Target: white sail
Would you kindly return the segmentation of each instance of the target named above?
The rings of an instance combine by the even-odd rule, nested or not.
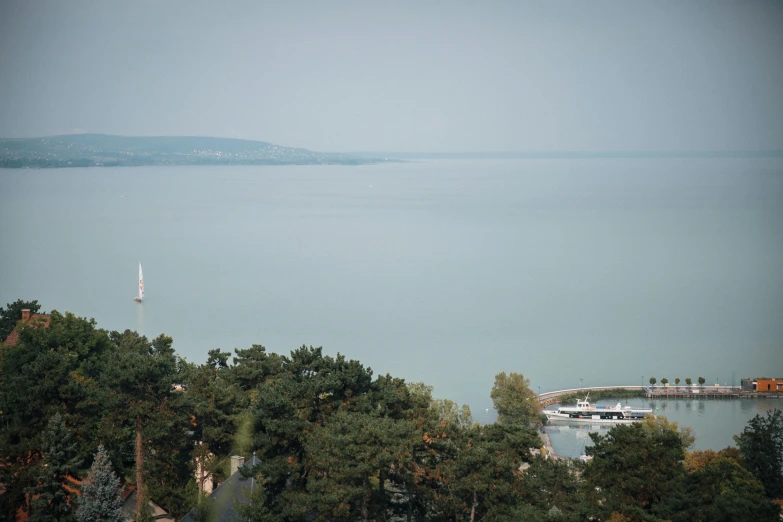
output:
[[[144,285],[142,267],[140,263],[139,264],[139,272],[138,295],[137,299],[140,303],[141,302],[144,296]]]

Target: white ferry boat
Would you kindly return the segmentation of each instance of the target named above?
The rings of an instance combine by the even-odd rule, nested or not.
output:
[[[583,422],[590,423],[628,423],[642,420],[648,415],[652,415],[652,409],[646,408],[633,408],[629,406],[623,408],[619,402],[616,406],[602,405],[591,405],[588,399],[589,395],[585,399],[577,401],[577,407],[561,406],[555,410],[543,410],[543,414],[551,421]]]

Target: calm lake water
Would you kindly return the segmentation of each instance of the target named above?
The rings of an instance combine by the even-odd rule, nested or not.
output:
[[[652,408],[655,415],[663,415],[670,421],[677,422],[678,426],[687,426],[692,428],[696,436],[693,449],[708,449],[719,450],[729,446],[735,446],[732,436],[741,433],[751,418],[758,414],[764,416],[767,411],[777,408],[783,410],[783,399],[705,399],[651,400],[639,398],[638,399],[608,400],[597,401],[596,404],[616,405],[618,401],[624,406]],[[545,427],[555,452],[559,455],[576,458],[584,454],[585,447],[593,444],[589,436],[590,431],[605,434],[614,426],[609,424],[562,423],[556,422]]]
[[[447,160],[368,166],[170,167],[0,171],[0,302],[37,298],[44,307],[95,318],[101,328],[172,334],[177,351],[191,361],[204,362],[207,351],[263,344],[271,351],[286,353],[302,344],[322,346],[329,355],[340,352],[381,372],[434,385],[435,395],[470,405],[478,421],[493,420],[490,392],[496,372],[515,371],[530,377],[535,391],[612,384],[640,384],[651,376],[738,383],[741,377],[783,374],[783,159],[733,159]],[[138,262],[143,264],[147,296],[142,306],[134,302]]]

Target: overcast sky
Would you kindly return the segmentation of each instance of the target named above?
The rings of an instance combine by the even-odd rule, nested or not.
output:
[[[343,1],[164,1],[0,0],[0,137],[20,137],[86,132],[132,135],[202,135],[246,138],[325,151],[497,151],[745,149],[783,148],[783,1],[578,1],[574,2]]]

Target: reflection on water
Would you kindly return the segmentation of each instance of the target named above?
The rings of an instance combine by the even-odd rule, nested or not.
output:
[[[144,306],[144,302],[140,303],[133,303],[136,307],[136,331],[141,334],[144,334],[145,330],[145,321]]]
[[[783,400],[777,399],[673,399],[665,400],[631,399],[626,401],[627,405],[635,407],[651,408],[656,415],[663,416],[681,426],[687,426],[692,428],[696,437],[694,449],[710,449],[717,450],[734,445],[732,437],[742,431],[749,420],[757,414],[762,414],[775,408],[783,409]],[[616,425],[608,424],[573,423],[565,424],[552,423],[545,428],[555,452],[559,455],[576,458],[584,454],[586,446],[593,445],[588,433],[606,434]],[[616,401],[599,401],[599,404],[616,404]]]

